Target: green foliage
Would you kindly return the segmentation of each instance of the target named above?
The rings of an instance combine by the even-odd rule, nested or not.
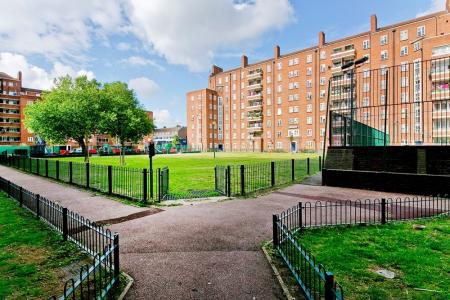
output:
[[[103,96],[100,91],[101,87],[100,83],[95,80],[90,80],[85,76],[81,76],[73,79],[69,76],[59,78],[55,82],[55,86],[51,91],[43,93],[42,100],[26,107],[25,112],[25,123],[26,127],[48,142],[59,143],[65,143],[70,139],[76,140],[82,148],[87,159],[87,144],[90,137],[99,130],[99,125],[100,113],[105,107]]]

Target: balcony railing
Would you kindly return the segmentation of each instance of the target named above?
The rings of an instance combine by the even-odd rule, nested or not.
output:
[[[247,100],[257,100],[262,99],[262,95],[261,93],[259,94],[251,94],[247,95]]]
[[[331,55],[331,59],[344,58],[349,57],[353,57],[357,54],[356,53],[355,49],[352,49],[343,51],[339,52],[333,53]]]
[[[247,74],[247,79],[253,79],[262,77],[262,71],[261,69],[257,69],[257,70],[252,71]]]
[[[247,88],[249,90],[261,90],[262,88],[262,83],[253,83],[255,84],[248,85]]]

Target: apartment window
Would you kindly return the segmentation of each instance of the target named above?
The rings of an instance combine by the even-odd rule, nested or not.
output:
[[[241,89],[244,89],[245,87],[245,83],[243,82],[241,82]]]
[[[269,87],[267,87],[266,92],[269,96],[271,93],[271,88]]]
[[[417,27],[417,37],[421,37],[425,36],[426,32],[425,34],[425,26],[421,26]]]
[[[288,109],[289,113],[295,113],[299,112],[299,107],[297,106],[290,106]]]
[[[387,72],[388,69],[386,65],[382,65],[381,67],[380,65],[380,75],[384,76],[385,74],[386,76]]]
[[[381,50],[381,60],[387,60],[388,58],[388,52],[387,50],[383,50],[382,52]]]
[[[312,129],[307,129],[306,135],[308,136],[312,136]]]
[[[271,63],[270,65],[269,63],[266,67],[266,71],[270,73],[272,69]]]
[[[282,85],[278,85],[277,90],[277,92],[281,93],[282,91]]]
[[[384,105],[386,102],[386,96],[385,95],[381,95],[380,98],[380,105]]]
[[[299,123],[299,119],[297,118],[289,118],[288,122],[290,126],[291,125],[295,125]]]
[[[312,93],[311,92],[307,92],[306,96],[307,100],[312,100]]]
[[[236,73],[233,73],[232,76],[232,80],[235,81],[236,81]]]
[[[326,59],[326,51],[321,51],[320,54],[320,59]]]
[[[312,86],[312,81],[311,80],[307,80],[306,82],[306,86],[307,88],[311,88]]]
[[[306,75],[310,76],[311,74],[312,76],[312,68],[310,67],[308,67],[306,73]]]
[[[282,62],[278,62],[277,65],[277,69],[280,70],[282,69]]]
[[[370,70],[365,69],[363,72],[363,78],[369,78],[370,76]]]
[[[283,148],[282,143],[283,142],[276,142],[276,149],[281,149]],[[277,132],[277,137],[281,137],[281,132]]]
[[[320,80],[320,85],[323,85],[321,86],[325,85],[326,81],[326,77],[321,77]]]
[[[446,55],[450,54],[450,44],[446,44],[448,45],[437,46],[439,47],[433,47],[432,50],[432,55],[435,56]]]
[[[363,49],[365,50],[370,49],[370,40],[364,40],[363,43]]]
[[[268,98],[267,101],[267,105],[271,105],[271,98]]]
[[[408,81],[409,83],[408,77],[402,77],[401,80],[401,87],[407,87],[408,85]]]
[[[312,125],[313,121],[312,122],[312,117],[308,117],[306,118],[306,122],[308,125]]]
[[[28,137],[28,142],[33,142],[34,140],[34,138],[32,137]]]
[[[218,80],[218,84],[221,85],[222,83],[222,78],[219,78]]]
[[[322,103],[324,102],[320,103],[320,111],[322,111],[326,110],[326,103]]]
[[[283,98],[279,97],[277,99],[277,104],[280,104],[278,105],[282,104],[282,99]]]
[[[297,94],[293,94],[288,96],[289,101],[295,101],[299,100],[299,95]]]
[[[388,43],[388,36],[386,35],[382,35],[380,38],[380,45],[387,45]]]
[[[325,64],[321,64],[320,67],[320,71],[321,73],[326,72],[326,65]]]
[[[364,107],[368,107],[370,104],[369,97],[364,97],[362,100],[362,106]]]
[[[288,73],[288,77],[290,78],[297,77],[299,75],[299,71],[297,70],[292,70],[294,71],[289,71]]]
[[[326,92],[325,90],[320,90],[320,98],[325,98]]]
[[[417,43],[416,41],[413,45],[413,47],[414,51],[418,51],[421,50],[421,43],[419,40]]]
[[[366,82],[364,83],[363,84],[363,92],[369,92],[370,90],[370,84]]]
[[[312,112],[312,108],[313,110],[312,105],[313,104],[307,104],[306,109],[307,112]]]
[[[225,77],[225,83],[228,83],[229,80],[228,77],[229,76]]]
[[[288,130],[288,136],[297,137],[300,135],[299,132],[299,130],[297,129],[292,129]]]
[[[401,94],[401,103],[407,103],[409,102],[409,98],[408,93],[404,92],[403,92]]]
[[[266,126],[270,128],[271,126],[271,120],[267,120],[266,125]]]
[[[236,85],[234,82],[232,85],[232,91],[235,91],[236,89]]]
[[[283,109],[279,108],[277,110],[277,115],[282,115],[282,110]]]
[[[266,116],[271,116],[271,109],[267,109],[266,114],[268,115]]]
[[[282,81],[282,75],[280,72],[277,76],[277,80],[280,81]]]
[[[386,80],[381,80],[380,83],[380,88],[381,90],[385,90],[386,88]]]
[[[404,31],[400,31],[400,40],[403,41],[408,40],[408,30],[402,30]]]
[[[408,54],[408,46],[403,46],[401,47],[400,56],[404,56]]]
[[[312,63],[312,56],[310,53],[308,56],[307,54],[306,61],[308,63]]]
[[[271,83],[271,76],[267,76],[266,81],[267,83]]]
[[[406,124],[402,124],[401,127],[401,132],[404,133],[408,133],[408,125]]]
[[[299,83],[297,82],[292,82],[290,84],[289,82],[289,87],[290,91],[292,89],[297,89],[299,87]]]
[[[363,112],[363,120],[368,121],[370,118],[370,112]]]
[[[280,127],[282,126],[282,121],[283,120],[279,119],[277,121],[277,126]]]
[[[321,117],[320,115],[320,124],[324,124],[326,122],[326,118],[323,114]]]
[[[324,136],[325,134],[325,128],[321,128],[320,131],[320,136]],[[323,146],[321,146],[321,149],[323,149]],[[322,141],[321,143],[323,143]]]

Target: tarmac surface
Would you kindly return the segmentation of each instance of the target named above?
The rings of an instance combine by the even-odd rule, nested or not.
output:
[[[122,269],[136,280],[127,295],[126,299],[284,299],[283,293],[261,249],[262,242],[272,239],[272,215],[295,205],[300,201],[316,202],[404,196],[399,194],[341,188],[297,184],[254,199],[235,199],[224,201],[155,209],[137,208],[107,198],[107,197],[8,168],[0,166],[0,176],[73,210],[95,221],[107,220],[111,230],[120,233],[120,256]]]

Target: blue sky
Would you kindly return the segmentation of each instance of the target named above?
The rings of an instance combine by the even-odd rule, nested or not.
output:
[[[86,0],[72,1],[50,0],[26,0],[18,1],[0,0],[0,17],[0,70],[15,76],[18,70],[22,70],[25,83],[28,87],[47,89],[51,87],[53,78],[67,74],[73,76],[84,74],[104,82],[125,81],[135,90],[139,99],[146,108],[155,112],[156,124],[160,127],[186,123],[185,96],[187,91],[206,87],[210,67],[213,63],[226,69],[239,66],[241,53],[248,54],[250,63],[273,56],[274,44],[280,45],[282,54],[316,44],[318,31],[324,30],[328,41],[370,29],[370,14],[377,14],[379,27],[415,17],[421,14],[443,9],[445,0],[343,0],[339,1],[273,0],[114,0]]]

